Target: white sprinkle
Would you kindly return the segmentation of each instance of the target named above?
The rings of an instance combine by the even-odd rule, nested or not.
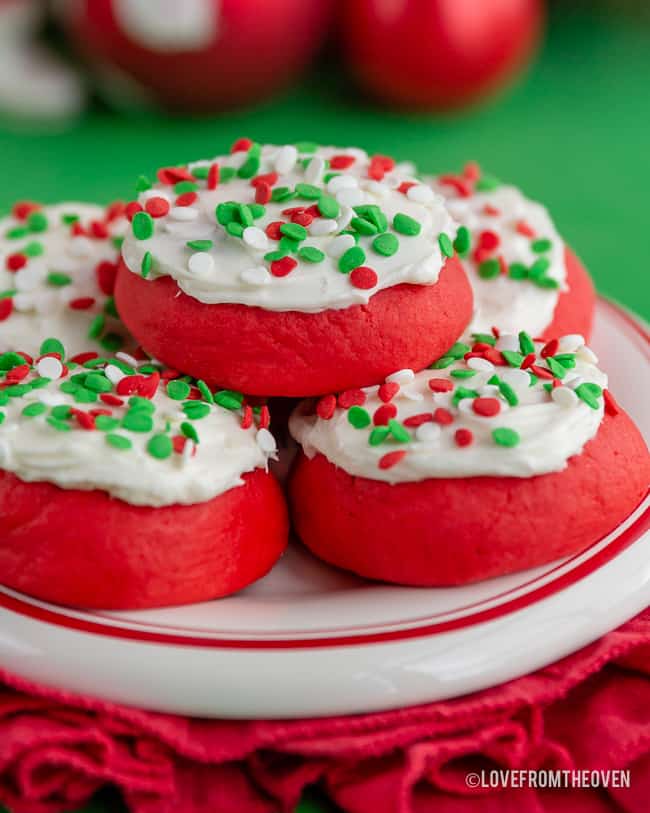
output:
[[[551,392],[551,397],[554,402],[560,406],[567,408],[575,406],[578,402],[578,397],[574,391],[568,386],[555,387]]]
[[[484,397],[495,397],[499,395],[499,388],[495,385],[485,384],[478,388],[479,394]],[[475,389],[477,387],[472,379],[472,383]]]
[[[59,394],[45,389],[35,390],[36,400],[49,406],[55,406],[63,404],[64,402]]]
[[[282,175],[289,173],[294,169],[298,156],[298,152],[295,146],[291,145],[284,145],[278,152],[275,158],[275,168],[278,173]]]
[[[403,385],[398,393],[398,397],[402,397],[412,401],[420,401],[424,400],[423,394],[416,388]]]
[[[477,357],[472,357],[467,361],[467,365],[470,369],[478,371],[491,372],[494,370],[494,366],[491,362],[486,359],[481,358]]]
[[[256,435],[256,441],[259,447],[265,454],[270,455],[274,454],[276,452],[277,448],[275,440],[273,436],[267,428],[260,428]]]
[[[24,312],[29,311],[35,308],[35,300],[32,294],[26,293],[19,293],[13,296],[13,304],[15,309],[20,312]]]
[[[271,281],[271,276],[265,266],[260,266],[247,269],[241,272],[240,277],[243,282],[250,285],[255,286],[268,285]]]
[[[195,448],[195,444],[190,438],[186,438],[183,448],[182,453],[182,460],[184,464],[190,461],[193,456]]]
[[[39,273],[28,266],[14,274],[13,280],[15,289],[22,292],[29,292],[33,291],[38,287],[41,277],[40,273]]]
[[[345,189],[358,189],[358,181],[354,176],[343,174],[334,177],[327,183],[327,189],[330,194],[335,195],[339,192]]]
[[[104,373],[111,383],[116,384],[124,378],[125,378],[127,374],[123,372],[120,368],[115,365],[110,364],[105,367]]]
[[[59,379],[63,372],[63,365],[56,357],[44,357],[38,361],[36,368],[39,376],[52,379]]]
[[[338,236],[332,240],[327,248],[327,252],[331,257],[338,258],[342,256],[347,250],[355,246],[356,245],[353,235],[348,234]]]
[[[139,198],[142,202],[146,202],[150,199],[159,197],[164,199],[171,203],[172,197],[169,193],[159,188],[154,188],[152,189],[146,190],[141,193]]]
[[[128,353],[120,351],[115,354],[116,358],[135,368],[139,367],[143,363]]]
[[[433,202],[435,196],[433,191],[430,187],[423,185],[415,185],[417,186],[410,187],[407,192],[407,198],[414,202],[423,204]]]
[[[88,237],[82,236],[78,236],[71,239],[68,247],[68,251],[72,256],[81,257],[91,254],[93,250],[93,243]]]
[[[169,217],[173,220],[185,222],[196,220],[199,215],[199,210],[190,206],[181,207],[177,206],[170,208]]]
[[[585,380],[582,376],[578,375],[573,375],[572,377],[565,379],[564,384],[566,387],[570,387],[573,391],[585,381]]]
[[[191,273],[200,276],[208,275],[214,268],[214,259],[208,252],[196,252],[188,259],[188,268]]]
[[[269,240],[265,232],[257,226],[250,226],[244,229],[242,237],[244,243],[258,251],[267,251],[269,244]]]
[[[594,352],[587,346],[582,346],[577,352],[577,357],[582,361],[591,364],[596,365],[598,362],[598,358]]]
[[[387,184],[372,180],[365,184],[365,187],[368,192],[381,199],[383,199],[389,196],[391,192],[390,188]]]
[[[430,421],[420,425],[416,430],[415,436],[418,441],[431,442],[439,439],[441,432],[440,426],[432,421]]]
[[[514,389],[517,394],[526,391],[529,387],[531,378],[527,371],[516,368],[506,368],[500,371],[499,376]]]
[[[344,206],[354,207],[364,204],[366,197],[364,192],[358,188],[352,188],[348,189],[342,189],[341,191],[337,192],[335,196],[338,203]]]
[[[520,345],[518,336],[511,334],[502,334],[497,340],[495,347],[500,351],[507,350],[505,351],[520,352]]]
[[[331,233],[337,230],[338,226],[336,220],[318,218],[313,221],[308,228],[309,233],[313,236],[323,236]]]
[[[312,158],[305,171],[305,179],[307,183],[314,185],[320,185],[325,167],[325,162],[321,157],[316,156]]]
[[[585,338],[580,334],[568,334],[559,338],[559,348],[561,352],[574,352],[585,345]]]
[[[354,210],[350,206],[344,205],[341,209],[337,222],[338,230],[341,231],[346,229],[350,223],[355,214]]]
[[[413,370],[405,368],[394,373],[385,378],[386,383],[396,383],[402,386],[407,385],[415,380],[415,374]]]

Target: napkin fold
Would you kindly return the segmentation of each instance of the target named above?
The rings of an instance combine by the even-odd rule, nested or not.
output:
[[[316,782],[347,813],[646,813],[650,807],[650,615],[649,610],[580,651],[533,674],[460,698],[390,712],[333,718],[283,721],[210,721],[146,712],[32,684],[0,669],[0,801],[14,813],[58,813],[76,809],[105,784],[117,785],[133,813],[272,813],[293,811],[305,787]],[[468,774],[502,770],[630,770],[630,789],[538,789],[527,787],[470,787]]]

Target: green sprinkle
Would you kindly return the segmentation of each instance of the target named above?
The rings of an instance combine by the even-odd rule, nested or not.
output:
[[[61,383],[59,388],[62,393],[74,395],[79,389],[79,385],[71,381],[66,381]]]
[[[375,446],[379,445],[385,441],[389,435],[391,431],[388,426],[377,426],[372,429],[369,438],[369,443],[371,446]]]
[[[193,441],[197,444],[199,443],[199,437],[197,432],[194,426],[188,422],[184,422],[180,424],[180,429],[183,435]]]
[[[234,221],[230,221],[226,226],[226,232],[230,235],[237,238],[241,238],[243,234],[244,229],[243,225]]]
[[[280,233],[298,242],[305,240],[308,235],[308,233],[305,227],[301,225],[293,223],[285,223],[280,228]]]
[[[166,388],[167,394],[171,399],[180,401],[186,399],[190,393],[191,389],[190,385],[181,379],[169,381]]]
[[[93,339],[98,339],[102,333],[104,329],[105,325],[105,317],[101,314],[97,314],[90,323],[88,331],[88,338]]]
[[[458,369],[450,372],[451,377],[458,379],[467,379],[475,376],[477,371],[470,369],[466,370],[462,369]]]
[[[484,175],[475,183],[475,189],[479,191],[491,191],[499,187],[501,183],[496,177],[488,175]]]
[[[46,418],[46,422],[54,429],[58,431],[71,431],[71,427],[70,424],[64,421],[56,419],[55,417],[50,416]]]
[[[454,241],[453,246],[460,256],[465,256],[469,251],[471,244],[471,236],[469,230],[464,226],[460,226],[458,230]]]
[[[39,353],[40,355],[55,354],[59,354],[63,359],[65,355],[65,349],[63,344],[56,338],[48,338],[41,343]]]
[[[188,401],[182,405],[183,411],[190,420],[198,420],[207,416],[210,411],[210,406],[202,401]]]
[[[395,419],[390,419],[388,422],[388,428],[393,438],[399,442],[405,443],[410,441],[411,437],[407,429],[400,422]]]
[[[361,235],[368,236],[376,234],[378,230],[375,224],[361,217],[353,217],[350,224],[353,229]]]
[[[193,168],[191,172],[192,175],[199,180],[206,180],[209,174],[210,166],[199,166]]]
[[[491,258],[481,262],[478,267],[478,273],[481,278],[486,279],[493,279],[499,276],[500,272],[500,264],[497,258]]]
[[[144,175],[140,175],[136,181],[135,188],[136,194],[149,190],[152,186],[152,182]]]
[[[421,230],[421,226],[418,221],[403,213],[398,213],[393,220],[393,227],[396,232],[408,236],[417,236]]]
[[[214,397],[211,391],[207,385],[204,380],[197,380],[197,387],[203,396],[203,400],[210,404],[214,404]]]
[[[512,406],[516,406],[519,402],[518,397],[512,387],[506,382],[502,380],[498,380],[497,385],[501,394],[508,403]]]
[[[103,431],[111,431],[119,427],[120,422],[119,419],[104,415],[98,415],[95,419],[95,425],[98,430]]]
[[[0,412],[0,424],[2,424],[4,422],[5,418],[5,414],[2,412]]]
[[[29,234],[29,229],[23,226],[19,226],[8,230],[5,234],[5,237],[10,240],[14,240],[23,238]]]
[[[280,251],[281,250],[286,254],[293,253],[297,252],[300,246],[300,242],[286,236],[282,236],[279,242]]]
[[[375,238],[372,243],[372,247],[375,252],[383,256],[392,256],[399,250],[399,241],[397,237],[390,233],[383,233]]]
[[[45,214],[39,211],[30,213],[26,223],[28,228],[31,232],[45,232],[48,228],[48,220]]]
[[[51,383],[52,379],[45,377],[38,377],[30,382],[30,386],[32,390],[36,390],[41,389],[47,386]]]
[[[429,369],[444,369],[452,365],[457,359],[452,356],[442,356],[442,357],[430,365]]]
[[[555,377],[561,379],[566,375],[566,370],[563,365],[558,362],[552,357],[547,357],[546,362],[549,368]]]
[[[446,352],[445,356],[451,357],[455,359],[460,359],[467,353],[471,351],[471,347],[463,342],[457,342]]]
[[[492,438],[496,444],[505,447],[514,447],[518,445],[520,441],[520,436],[516,431],[510,428],[501,427],[493,430],[492,433]]]
[[[117,449],[122,450],[127,450],[131,448],[133,444],[131,440],[124,436],[117,434],[107,434],[105,437],[106,442],[111,446]]]
[[[194,182],[187,180],[178,182],[174,186],[174,190],[175,194],[180,195],[187,193],[196,191],[198,189],[198,185]]]
[[[134,432],[144,433],[151,432],[153,428],[153,419],[148,413],[140,409],[131,409],[122,417],[121,426],[125,429]]]
[[[74,399],[77,403],[94,403],[98,400],[98,395],[97,393],[82,386],[77,388],[77,389],[73,395]]]
[[[220,167],[219,178],[220,183],[227,183],[235,177],[237,173],[235,169],[231,167]]]
[[[154,221],[150,214],[141,210],[134,215],[132,222],[132,231],[135,238],[139,240],[146,240],[151,238],[154,233]]]
[[[9,290],[0,291],[0,300],[8,298],[11,298],[16,295],[17,291],[14,289],[7,289]]]
[[[264,215],[266,211],[266,207],[261,204],[256,203],[248,204],[248,208],[254,219],[258,219]]]
[[[552,247],[552,243],[550,239],[545,238],[541,238],[535,240],[531,242],[530,246],[533,252],[538,253],[543,253],[549,251]]]
[[[522,330],[518,335],[520,346],[521,353],[525,356],[535,352],[535,346],[529,334]]]
[[[72,278],[67,274],[60,272],[50,272],[47,276],[47,283],[52,286],[57,287],[63,287],[68,285],[72,283]]]
[[[146,251],[142,259],[141,266],[141,274],[143,278],[147,278],[151,271],[153,263],[153,259],[152,254],[148,251]]]
[[[33,258],[44,255],[44,247],[42,243],[34,241],[29,243],[23,248],[21,253],[28,257]]]
[[[490,333],[473,333],[472,336],[474,342],[479,343],[483,343],[495,346],[496,342],[496,338]]]
[[[213,240],[193,240],[186,243],[187,247],[195,251],[206,252],[213,248]]]
[[[235,212],[238,211],[237,204],[230,202],[223,203],[220,203],[216,208],[215,212],[218,223],[223,226],[227,226],[235,217]]]
[[[371,417],[368,411],[362,407],[356,405],[349,408],[347,416],[348,421],[352,426],[358,429],[362,429],[371,424]]]
[[[90,373],[85,376],[84,386],[88,389],[100,393],[110,392],[113,388],[112,384],[103,373]]]
[[[287,256],[287,252],[279,250],[273,251],[266,254],[264,256],[265,261],[269,262],[273,262],[282,259]]]
[[[6,392],[9,396],[14,397],[21,397],[30,392],[31,388],[28,384],[16,384],[5,388],[4,392]]]
[[[309,263],[321,263],[325,258],[325,254],[321,250],[311,246],[306,246],[299,249],[298,253],[298,257],[302,260]]]
[[[366,259],[365,251],[358,246],[354,246],[346,251],[340,258],[338,264],[339,270],[343,273],[349,273],[356,268],[362,266]]]
[[[103,348],[110,352],[115,352],[123,346],[125,342],[124,338],[119,333],[109,332],[100,339],[100,343]]]
[[[388,227],[388,220],[378,205],[362,205],[354,207],[354,211],[363,218],[369,221],[375,225],[379,233],[385,232]]]
[[[8,371],[25,363],[25,359],[17,353],[10,351],[0,355],[0,371]]]
[[[452,242],[450,238],[445,232],[439,234],[438,238],[438,242],[442,255],[448,257],[453,257],[454,253],[454,247]]]
[[[72,225],[80,221],[80,215],[73,213],[65,213],[61,215],[61,222],[65,225]]]
[[[548,276],[543,275],[533,280],[536,285],[541,288],[555,290],[559,288],[559,284],[558,281]]]
[[[524,264],[515,262],[511,264],[508,269],[508,274],[510,278],[517,280],[522,280],[528,278],[528,268]]]
[[[469,398],[475,398],[479,397],[479,393],[476,390],[463,387],[459,387],[453,392],[452,402],[454,406],[457,406],[460,401]]]
[[[511,367],[519,368],[524,360],[524,356],[514,351],[506,350],[501,351],[503,356]]]
[[[538,382],[538,377],[534,374],[535,373],[529,372],[529,376],[530,380],[529,387],[535,386]]]
[[[567,369],[571,369],[575,368],[576,364],[576,358],[575,354],[571,353],[563,353],[561,354],[556,354],[554,357],[555,360]]]
[[[47,406],[43,403],[39,402],[35,402],[28,405],[23,409],[21,414],[26,417],[35,417],[40,415],[47,411]]]
[[[241,393],[229,390],[221,390],[214,394],[214,402],[220,406],[230,410],[237,410],[242,406],[243,400],[243,396]]]
[[[308,200],[319,200],[322,194],[321,190],[317,187],[313,185],[304,183],[300,183],[296,185],[295,192],[298,197]]]
[[[240,178],[249,179],[258,174],[260,167],[260,162],[261,146],[258,144],[253,144],[249,150],[245,161],[237,171],[237,174]]]
[[[248,227],[254,225],[254,218],[249,206],[246,204],[238,204],[238,208],[239,218],[241,223],[244,227]]]
[[[277,187],[273,189],[271,197],[272,201],[277,202],[283,202],[293,198],[294,194],[293,190],[291,188],[284,186],[286,187]]]
[[[171,439],[166,434],[156,434],[150,438],[146,446],[147,450],[152,457],[159,459],[167,459],[173,454],[173,444]]]
[[[581,384],[574,390],[577,396],[591,408],[595,410],[599,408],[599,396],[602,395],[602,390],[598,385],[586,382]]]
[[[325,218],[337,218],[340,212],[340,206],[336,199],[327,195],[322,194],[318,201],[318,208],[321,214]]]
[[[124,237],[120,236],[115,236],[111,238],[112,245],[119,251],[120,250],[122,246],[124,241]]]
[[[551,263],[549,259],[545,257],[540,257],[532,264],[528,270],[529,277],[533,280],[539,280],[545,275],[550,267]]]
[[[315,152],[319,149],[319,145],[317,143],[308,141],[302,141],[298,142],[294,145],[299,153],[305,154],[310,154]]]

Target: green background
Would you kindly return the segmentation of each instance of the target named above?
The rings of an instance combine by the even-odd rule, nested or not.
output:
[[[132,196],[134,180],[141,173],[153,173],[157,166],[220,154],[236,138],[246,134],[260,141],[281,142],[306,139],[364,148],[416,161],[424,173],[460,168],[470,158],[480,161],[488,171],[522,186],[530,196],[546,202],[564,236],[585,260],[601,290],[650,319],[650,230],[648,196],[650,185],[650,24],[576,10],[567,18],[565,2],[555,13],[543,52],[526,77],[509,93],[487,107],[452,117],[407,116],[374,108],[356,96],[342,75],[333,74],[324,63],[305,84],[260,109],[215,118],[190,120],[146,114],[124,118],[98,108],[76,125],[54,132],[5,122],[0,131],[2,166],[0,208],[8,208],[17,197],[53,202],[62,199],[86,199],[100,202]],[[94,813],[116,809],[115,796],[103,795],[92,808]],[[302,805],[301,813],[325,809],[312,797]]]

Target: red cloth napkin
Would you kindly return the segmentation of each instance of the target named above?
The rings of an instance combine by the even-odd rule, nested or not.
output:
[[[0,672],[0,800],[15,813],[47,813],[73,810],[105,783],[117,784],[134,813],[273,813],[293,810],[305,786],[318,780],[331,798],[350,813],[604,813],[611,811],[646,813],[650,808],[650,608],[632,621],[577,653],[538,672],[485,691],[454,700],[385,713],[341,718],[289,721],[208,721],[149,713],[39,687]],[[470,789],[465,782],[468,771],[496,769],[631,769],[630,790]]]

